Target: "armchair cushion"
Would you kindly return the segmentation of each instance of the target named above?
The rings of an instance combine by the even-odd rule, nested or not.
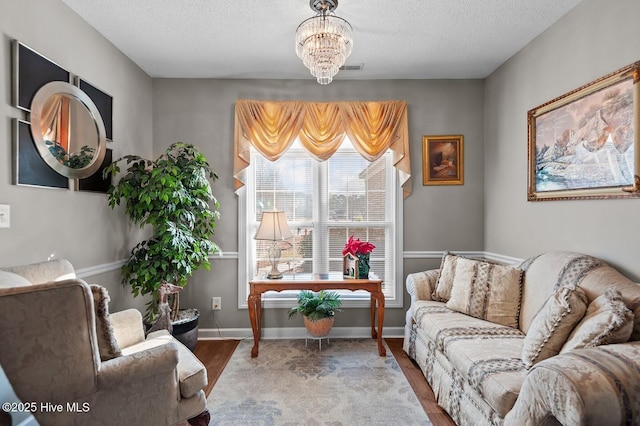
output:
[[[128,309],[110,314],[110,318],[115,338],[120,348],[123,349],[134,344],[144,341],[145,337],[144,325],[141,313],[136,309]]]
[[[626,306],[623,300],[620,291],[610,288],[589,304],[586,314],[575,328],[562,348],[561,354],[575,349],[592,348],[602,345],[628,342],[631,335],[634,323],[634,315]]]
[[[110,299],[107,290],[103,287],[98,285],[92,284],[91,289],[94,301],[97,340],[101,360],[104,361],[118,357],[122,355],[114,334],[113,328],[110,319],[108,306]]]
[[[149,349],[155,347],[168,344],[172,342],[178,347],[178,363],[177,368],[180,391],[182,398],[189,398],[195,395],[207,385],[207,380],[206,369],[203,365],[188,348],[176,340],[169,334],[167,330],[160,330],[150,334],[145,341],[136,344],[123,349],[122,351],[124,355],[129,355],[138,353]]]

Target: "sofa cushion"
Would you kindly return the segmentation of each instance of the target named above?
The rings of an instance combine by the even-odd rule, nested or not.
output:
[[[627,308],[623,300],[620,291],[610,288],[590,303],[584,317],[577,325],[562,348],[561,354],[576,349],[591,348],[601,345],[627,342],[632,333],[634,316],[632,312]]]
[[[483,335],[477,335],[474,339],[453,341],[448,345],[447,356],[452,365],[462,376],[469,385],[503,418],[510,411],[518,397],[520,389],[526,377],[527,370],[519,356],[522,346],[522,338],[513,338],[509,336],[498,337],[491,339],[489,344]]]
[[[432,295],[433,300],[441,302],[446,302],[449,300],[453,284],[456,264],[460,256],[455,255],[447,251],[443,256],[441,262],[438,279],[436,284],[436,288]]]
[[[580,286],[583,280],[604,264],[601,260],[583,254],[572,252],[547,252],[524,261],[519,267],[525,271],[523,281],[523,293],[521,306],[520,327],[526,334],[534,318],[551,295],[558,289],[562,287],[572,287]]]
[[[493,409],[503,417],[511,408],[517,399],[518,393],[526,375],[526,369],[520,358],[524,334],[516,328],[499,325],[450,310],[444,303],[432,301],[417,301],[414,318],[425,337],[433,343],[436,349],[444,354],[455,369],[470,386],[480,394]]]
[[[32,285],[32,284],[29,280],[22,276],[12,272],[0,270],[0,288],[22,287]]]
[[[511,327],[518,327],[518,323],[521,293],[522,270],[510,266],[494,264],[489,262],[463,258],[458,258],[456,263],[451,296],[446,306],[456,311],[495,323]]]
[[[587,295],[589,301],[592,301],[605,292],[607,288],[613,287],[621,293],[626,306],[634,312],[634,326],[630,341],[635,341],[640,340],[640,285],[630,280],[612,267],[608,265],[604,265],[591,271],[584,278],[580,283],[580,286]]]
[[[99,351],[101,360],[104,361],[118,357],[122,355],[114,334],[113,328],[110,319],[108,306],[110,299],[107,291],[104,287],[94,284],[90,286],[93,295],[94,303],[96,331]]]
[[[547,300],[542,308],[534,318],[523,342],[522,360],[527,368],[531,368],[536,363],[550,357],[558,354],[574,327],[583,317],[587,308],[587,300],[583,291],[579,288],[563,287],[553,293]]]

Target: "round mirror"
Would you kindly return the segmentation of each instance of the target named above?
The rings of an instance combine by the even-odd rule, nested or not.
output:
[[[75,179],[89,177],[98,170],[105,156],[106,148],[104,124],[97,108],[88,95],[77,87],[65,82],[50,82],[40,88],[33,98],[31,105],[31,132],[37,148],[44,161],[57,172],[64,176]]]

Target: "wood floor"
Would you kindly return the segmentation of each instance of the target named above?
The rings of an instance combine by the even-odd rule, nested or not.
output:
[[[402,349],[402,338],[386,338],[385,342],[397,361],[434,426],[450,426],[455,424],[443,409],[436,404],[434,395],[431,389],[419,368],[406,354]],[[225,367],[238,344],[240,340],[199,340],[194,353],[206,367],[208,374],[208,385],[205,389],[207,397]]]

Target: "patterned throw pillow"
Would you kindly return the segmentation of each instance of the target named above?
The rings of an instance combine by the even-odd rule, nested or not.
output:
[[[590,303],[584,317],[575,328],[562,348],[561,354],[575,349],[592,348],[601,345],[627,342],[632,334],[634,315],[626,306],[623,300],[620,291],[610,288]]]
[[[94,284],[90,285],[93,296],[94,303],[96,326],[96,332],[101,360],[104,361],[122,356],[119,346],[115,338],[109,315],[108,305],[110,298],[107,291],[104,287]]]
[[[453,284],[455,273],[456,261],[462,257],[453,254],[446,250],[442,258],[440,269],[435,291],[432,295],[432,300],[442,302],[446,302],[450,299],[451,291]]]
[[[463,258],[457,258],[450,298],[446,305],[450,309],[481,319],[506,326],[518,328],[521,294],[522,270],[510,266],[494,264],[489,262]]]
[[[575,326],[583,317],[587,308],[587,297],[581,289],[564,286],[558,289],[549,297],[541,309],[533,319],[523,342],[522,360],[528,369],[538,362],[558,354]]]

